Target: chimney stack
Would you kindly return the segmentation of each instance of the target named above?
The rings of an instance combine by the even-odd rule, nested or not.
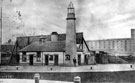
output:
[[[132,46],[134,47],[132,47],[134,51],[133,52],[133,56],[135,56],[135,29],[131,29],[131,38],[133,42],[132,41]]]
[[[51,41],[53,42],[57,42],[58,40],[58,33],[56,32],[52,32],[51,35]]]

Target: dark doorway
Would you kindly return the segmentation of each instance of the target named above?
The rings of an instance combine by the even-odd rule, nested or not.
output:
[[[54,65],[58,65],[58,55],[54,55]]]
[[[19,64],[20,58],[19,54],[17,54],[16,59],[16,63]]]
[[[33,55],[30,55],[29,58],[30,58],[30,62],[29,65],[33,65]]]
[[[96,57],[95,59],[97,63],[100,63],[100,54],[99,55],[97,52]]]
[[[45,65],[48,65],[49,63],[49,55],[45,55]]]
[[[78,65],[81,65],[81,54],[78,54]]]
[[[85,57],[84,61],[87,66],[88,64],[88,55],[85,55]]]

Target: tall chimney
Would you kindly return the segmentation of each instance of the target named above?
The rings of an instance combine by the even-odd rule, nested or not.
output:
[[[133,42],[132,43],[133,52],[133,56],[135,56],[135,29],[131,29],[131,38]]]
[[[67,12],[67,20],[66,35],[66,48],[65,52],[66,50],[65,59],[65,63],[68,65],[72,65],[70,66],[74,65],[73,60],[75,58],[76,58],[77,51],[76,40],[76,32],[75,19],[76,21],[75,14],[75,10],[72,2],[70,2],[70,3],[67,10],[68,14]]]

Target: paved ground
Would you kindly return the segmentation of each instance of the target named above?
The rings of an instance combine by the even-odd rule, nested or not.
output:
[[[83,66],[69,67],[53,66],[1,66],[0,68],[0,72],[89,72],[87,71],[92,72],[106,72],[110,71],[108,72],[119,71],[124,71],[135,70],[135,64],[99,64],[100,65],[91,65]],[[131,66],[131,65],[132,65],[132,69]]]
[[[35,81],[34,80],[26,79],[0,79],[0,83],[35,83]],[[72,83],[74,82],[69,82],[61,81],[57,81],[43,80],[38,81],[41,83]]]

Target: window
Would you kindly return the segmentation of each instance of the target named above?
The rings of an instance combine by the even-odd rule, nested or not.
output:
[[[52,61],[53,61],[53,55],[49,55],[49,60]]]
[[[22,57],[22,62],[26,62],[27,59],[26,52],[23,52]]]
[[[70,60],[70,55],[68,54],[65,55],[65,60]]]
[[[37,62],[41,62],[41,52],[37,52]]]

